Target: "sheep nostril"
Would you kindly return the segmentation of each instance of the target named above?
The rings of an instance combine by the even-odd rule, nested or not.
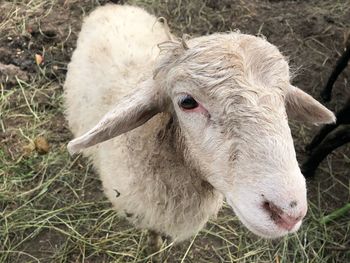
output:
[[[292,201],[290,204],[291,209],[292,208],[296,207],[298,203],[296,202],[298,201]]]
[[[274,221],[276,225],[285,229],[289,231],[293,229],[293,227],[304,217],[301,215],[296,217],[292,216],[291,216],[286,213],[280,208],[271,202],[267,201],[265,201],[262,206],[263,206],[264,210],[268,213],[272,221]]]
[[[271,209],[268,207],[270,206],[269,202],[265,201],[263,204],[263,208],[267,210]]]
[[[267,201],[266,200],[263,204],[263,208],[270,214],[272,218],[278,218],[284,213],[283,210],[271,202]]]

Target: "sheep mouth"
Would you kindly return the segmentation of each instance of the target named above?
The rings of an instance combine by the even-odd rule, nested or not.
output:
[[[268,239],[272,239],[282,237],[286,235],[291,232],[295,232],[292,230],[293,231],[288,231],[280,228],[270,231],[268,231],[257,225],[253,223],[242,213],[240,209],[231,202],[228,199],[228,204],[230,205],[234,212],[242,223],[245,226],[253,233],[258,236]],[[274,223],[274,220],[270,219],[270,221]]]

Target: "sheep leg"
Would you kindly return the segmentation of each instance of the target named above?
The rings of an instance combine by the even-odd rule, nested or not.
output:
[[[344,126],[329,134],[323,142],[316,148],[315,148],[313,152],[306,162],[302,165],[301,169],[303,174],[306,178],[314,175],[315,171],[320,163],[324,160],[327,155],[337,148],[349,142],[350,142],[350,130],[348,126]]]
[[[318,133],[309,144],[305,148],[307,151],[312,152],[323,140],[326,136],[340,125],[343,124],[350,124],[350,98],[349,98],[345,105],[340,111],[336,113],[336,117],[337,121],[335,124],[328,124],[322,127]]]
[[[330,101],[331,99],[331,95],[333,86],[335,82],[340,74],[345,68],[347,65],[350,58],[350,44],[346,49],[344,53],[342,55],[338,60],[335,67],[330,76],[326,85],[324,89],[321,93],[321,96],[324,101]]]

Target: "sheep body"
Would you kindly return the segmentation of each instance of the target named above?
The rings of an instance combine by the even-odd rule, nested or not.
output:
[[[334,121],[334,115],[309,95],[291,85],[288,62],[275,46],[262,38],[236,32],[220,33],[179,41],[170,35],[166,26],[158,22],[155,17],[136,7],[107,5],[94,11],[85,21],[79,36],[77,48],[69,65],[65,87],[67,118],[75,139],[68,144],[68,150],[73,153],[82,150],[85,155],[92,158],[94,166],[101,177],[105,193],[115,208],[137,226],[165,234],[179,241],[188,238],[201,229],[211,216],[215,216],[222,205],[224,197],[240,219],[249,229],[258,235],[270,238],[283,236],[298,229],[307,210],[305,179],[300,172],[287,117],[315,123],[329,123]]]
[[[172,119],[168,114],[164,113],[156,116],[144,125],[132,131],[84,151],[84,155],[92,157],[94,166],[101,177],[105,193],[117,211],[121,212],[136,226],[167,234],[179,241],[189,237],[198,231],[206,223],[210,216],[215,216],[222,204],[222,195],[195,174],[189,174],[183,163],[182,157],[174,153],[167,128]],[[155,17],[140,8],[128,6],[107,5],[96,10],[85,20],[78,41],[76,50],[69,65],[65,88],[67,115],[70,127],[75,137],[81,135],[94,125],[107,112],[113,107],[114,103],[137,86],[137,84],[151,75],[154,61],[159,52],[157,45],[167,40],[167,36],[162,24],[158,23]]]

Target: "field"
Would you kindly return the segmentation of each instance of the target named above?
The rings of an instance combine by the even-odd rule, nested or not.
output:
[[[116,215],[102,192],[101,183],[88,161],[80,156],[70,157],[65,147],[71,137],[63,112],[63,85],[68,62],[73,51],[82,20],[92,9],[107,2],[103,0],[0,0],[0,237],[0,262],[155,262],[146,250],[147,231],[137,230]],[[180,36],[185,33],[194,36],[220,31],[239,30],[246,33],[263,35],[289,57],[291,66],[296,73],[292,83],[320,100],[319,94],[344,46],[345,35],[350,28],[350,0],[269,1],[227,0],[131,0],[122,2],[141,6],[158,16],[166,17],[173,32]],[[210,221],[204,230],[192,239],[179,245],[165,244],[157,258],[165,262],[350,262],[350,212],[326,224],[321,224],[320,220],[326,215],[350,202],[350,145],[340,148],[328,157],[319,168],[315,178],[308,181],[309,212],[299,233],[277,240],[262,240],[247,231],[227,206],[221,211],[217,219]],[[290,122],[300,164],[307,157],[304,148],[319,128],[299,123]],[[350,65],[336,81],[333,101],[326,106],[335,111],[341,108],[349,93]]]

